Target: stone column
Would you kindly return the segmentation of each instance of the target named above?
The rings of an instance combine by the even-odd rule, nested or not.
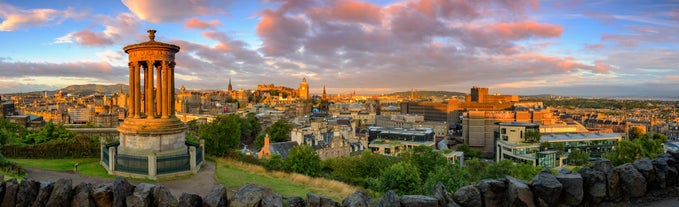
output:
[[[162,68],[161,66],[157,66],[156,69],[157,72],[156,77],[157,81],[156,85],[156,100],[157,98],[156,107],[156,114],[159,116],[161,116],[163,100],[163,93],[162,95],[164,84],[162,78]]]
[[[145,95],[146,93],[145,105],[147,110],[145,112],[147,116],[147,119],[154,119],[155,112],[154,108],[154,83],[153,76],[154,78],[153,71],[153,62],[148,60],[146,61],[147,65],[147,73],[146,77],[149,77],[145,81],[146,90]]]
[[[110,147],[107,149],[109,152],[109,165],[108,170],[107,168],[109,174],[112,175],[115,170],[115,163],[117,162],[115,157],[116,153],[116,148],[114,147]]]
[[[175,94],[174,71],[175,63],[176,62],[172,61],[169,66],[169,73],[168,73],[170,81],[170,94],[171,110],[169,114],[169,116],[174,116],[175,112],[175,104],[174,100]]]
[[[191,172],[196,173],[197,173],[197,169],[198,169],[196,165],[197,165],[196,160],[196,148],[194,146],[190,146],[189,148],[190,170]]]
[[[129,94],[127,102],[128,116],[129,117],[134,117],[134,73],[135,69],[134,68],[135,66],[133,62],[129,62],[128,64],[129,68],[129,90],[128,94]]]
[[[141,66],[138,62],[134,62],[134,74],[133,72],[134,79],[134,91],[133,89],[134,96],[134,100],[133,98],[134,104],[133,106],[134,110],[134,118],[139,118],[140,116],[139,117],[141,110],[141,88],[140,86],[141,82],[140,78],[141,72]]]
[[[157,159],[156,161],[157,156],[154,154],[149,154],[148,156],[147,154],[148,164],[148,177],[155,180],[157,176]]]
[[[162,72],[163,77],[164,86],[163,94],[164,92],[162,102],[163,102],[162,109],[162,118],[168,118],[170,105],[170,99],[171,101],[170,92],[171,88],[169,82],[170,82],[169,77],[169,69],[168,62],[166,61],[162,61],[162,66],[163,74]]]

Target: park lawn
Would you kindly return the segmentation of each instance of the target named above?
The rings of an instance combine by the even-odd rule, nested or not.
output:
[[[99,163],[99,158],[84,158],[62,159],[19,159],[9,158],[7,159],[18,164],[19,166],[27,168],[32,168],[48,170],[65,171],[73,171],[76,163],[78,163],[78,173],[83,175],[101,177],[109,178],[113,178],[116,176],[109,175],[105,169]]]
[[[319,194],[330,198],[336,201],[340,202],[346,197],[360,188],[332,180],[328,180],[321,178],[312,178],[307,176],[294,173],[289,173],[274,171],[266,171],[263,167],[222,158],[216,159],[216,168],[215,175],[219,183],[223,184],[228,187],[239,187],[249,183],[269,188],[285,197],[291,197],[298,196],[306,199],[306,194],[309,193]]]

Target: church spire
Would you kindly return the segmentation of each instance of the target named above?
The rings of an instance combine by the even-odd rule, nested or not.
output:
[[[322,100],[327,100],[326,87],[324,84],[323,89]]]
[[[229,92],[233,91],[232,90],[232,87],[231,78],[230,76],[229,78],[227,90]]]

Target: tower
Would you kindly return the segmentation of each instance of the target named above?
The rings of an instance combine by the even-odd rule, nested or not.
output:
[[[301,82],[299,87],[298,90],[299,98],[304,100],[308,100],[309,98],[309,88],[307,83],[306,78],[303,78],[302,82]]]
[[[231,93],[232,91],[232,87],[231,78],[229,78],[227,90],[228,93]]]
[[[327,100],[326,86],[324,84],[323,89],[322,100]]]
[[[174,116],[174,84],[175,54],[180,51],[178,46],[155,41],[155,30],[148,30],[149,36],[149,41],[124,47],[124,51],[129,55],[129,82],[128,115],[124,121],[117,129],[120,133],[118,145],[112,144],[106,145],[102,153],[101,163],[107,170],[109,174],[141,178],[156,179],[160,177],[172,177],[196,173],[203,160],[203,147],[195,144],[187,144],[185,139],[186,125]]]

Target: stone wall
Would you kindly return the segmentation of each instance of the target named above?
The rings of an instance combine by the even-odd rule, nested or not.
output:
[[[73,186],[71,179],[60,179],[55,182],[40,182],[25,178],[20,184],[15,178],[0,183],[0,206],[149,206],[202,206],[206,207],[223,206],[278,206],[303,207],[368,206],[390,207],[395,206],[411,207],[420,206],[447,207],[464,206],[622,206],[679,196],[679,161],[679,153],[673,154],[666,153],[653,160],[646,158],[615,167],[607,160],[596,161],[592,167],[587,167],[575,172],[563,170],[554,175],[548,170],[540,172],[530,183],[510,177],[482,180],[476,185],[465,186],[453,193],[449,192],[439,183],[432,191],[432,196],[416,195],[405,195],[400,197],[393,191],[388,191],[381,199],[372,199],[362,191],[358,191],[348,196],[340,203],[323,196],[308,193],[306,199],[299,197],[284,198],[268,188],[247,184],[227,198],[227,189],[222,185],[214,186],[208,194],[203,196],[187,193],[182,194],[177,200],[164,186],[142,183],[134,186],[122,177],[116,178],[113,183],[94,186],[88,183],[83,183]]]

